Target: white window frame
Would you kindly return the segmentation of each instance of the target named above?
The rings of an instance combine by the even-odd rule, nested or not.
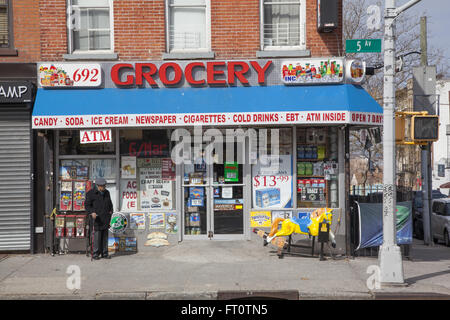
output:
[[[73,30],[68,29],[68,50],[70,54],[95,54],[114,53],[114,25],[113,0],[108,0],[109,7],[110,25],[110,50],[74,50],[73,39]],[[87,6],[83,5],[82,6],[78,5],[72,5],[72,0],[67,0],[67,6],[68,10],[67,21],[69,26],[69,19],[71,14],[75,8],[108,8],[104,6],[99,6],[91,5]]]
[[[270,2],[265,4],[273,4],[278,5],[282,4],[286,5],[291,4],[299,4],[299,8],[300,12],[299,15],[300,19],[299,46],[268,46],[264,44],[264,7],[265,5],[264,0],[260,0],[260,46],[261,50],[265,51],[272,50],[306,50],[306,0],[302,0],[296,1],[288,0],[280,2]]]
[[[210,0],[205,0],[205,12],[206,24],[205,26],[206,48],[197,48],[175,49],[170,49],[170,23],[171,25],[170,16],[170,7],[173,7],[175,5],[170,5],[170,0],[165,0],[166,10],[165,9],[166,17],[166,52],[168,53],[203,52],[211,52],[211,5]],[[188,4],[184,5],[176,5],[176,7],[200,7],[200,5],[194,4]]]

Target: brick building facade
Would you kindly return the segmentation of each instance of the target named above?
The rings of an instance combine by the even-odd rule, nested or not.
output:
[[[55,208],[61,219],[71,219],[85,212],[83,196],[91,182],[100,176],[106,180],[116,211],[125,212],[129,219],[139,214],[148,220],[164,211],[166,231],[180,241],[191,238],[251,239],[253,225],[281,214],[286,215],[328,207],[344,221],[347,217],[345,168],[348,164],[344,157],[349,126],[380,126],[382,109],[359,85],[364,77],[361,63],[345,59],[342,44],[342,0],[335,0],[337,24],[330,32],[318,32],[318,0],[293,0],[286,2],[254,0],[41,0],[25,3],[13,6],[15,56],[0,56],[2,62],[37,62],[37,93],[31,120],[37,153],[35,157],[35,203],[31,229],[43,228],[45,234],[37,235],[35,250],[55,249],[54,236],[72,238],[79,232],[69,228],[54,229],[46,216]],[[218,163],[192,166],[177,164],[171,156],[174,146],[169,137],[179,128],[188,131],[199,125],[205,130],[216,128],[222,133],[231,128],[252,132],[280,127],[282,158],[285,166],[279,187],[269,190],[259,182],[258,163]],[[349,253],[349,234],[344,227],[336,230],[337,250]],[[85,139],[97,129],[109,140],[96,146],[84,145],[80,135]],[[131,229],[129,244],[138,243],[139,250],[145,250],[143,234],[134,235]],[[248,147],[233,140],[233,147],[242,148],[248,159],[255,156]],[[159,174],[164,183],[150,186],[144,184]],[[162,167],[157,173],[149,173],[148,162]],[[159,148],[157,153],[147,152],[151,146]],[[132,168],[134,173],[127,177],[126,168]],[[151,198],[145,188],[155,189]],[[260,215],[262,209],[270,210]]]

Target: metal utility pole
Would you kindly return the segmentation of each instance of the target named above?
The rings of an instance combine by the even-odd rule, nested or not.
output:
[[[396,230],[396,172],[395,149],[395,61],[396,54],[395,43],[395,20],[402,12],[422,0],[413,0],[396,9],[395,0],[385,0],[385,23],[384,46],[384,109],[383,116],[384,120],[383,127],[383,164],[384,168],[383,173],[383,243],[379,251],[380,275],[380,282],[382,285],[397,284],[404,284],[402,256],[399,246],[397,245]]]
[[[431,152],[430,143],[428,143],[421,147],[421,159],[422,193],[422,199],[423,207],[422,216],[424,236],[424,245],[432,245],[433,243],[431,236],[431,202],[432,194],[431,190],[432,186],[431,178],[431,163],[430,158]],[[421,17],[420,24],[420,36],[421,58],[421,67],[428,67],[427,46],[427,21],[426,17]],[[425,100],[429,102],[429,99]]]

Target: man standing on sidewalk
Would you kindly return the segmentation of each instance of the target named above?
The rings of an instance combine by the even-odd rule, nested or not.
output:
[[[101,254],[103,258],[109,259],[108,250],[108,231],[113,210],[113,205],[111,200],[109,191],[106,188],[106,180],[102,178],[95,179],[95,187],[88,192],[86,196],[85,207],[88,214],[92,217],[94,229],[93,246],[93,259],[98,260]]]

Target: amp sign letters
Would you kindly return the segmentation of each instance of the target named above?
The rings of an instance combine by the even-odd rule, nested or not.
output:
[[[22,103],[31,102],[31,85],[26,82],[0,82],[0,103]]]

